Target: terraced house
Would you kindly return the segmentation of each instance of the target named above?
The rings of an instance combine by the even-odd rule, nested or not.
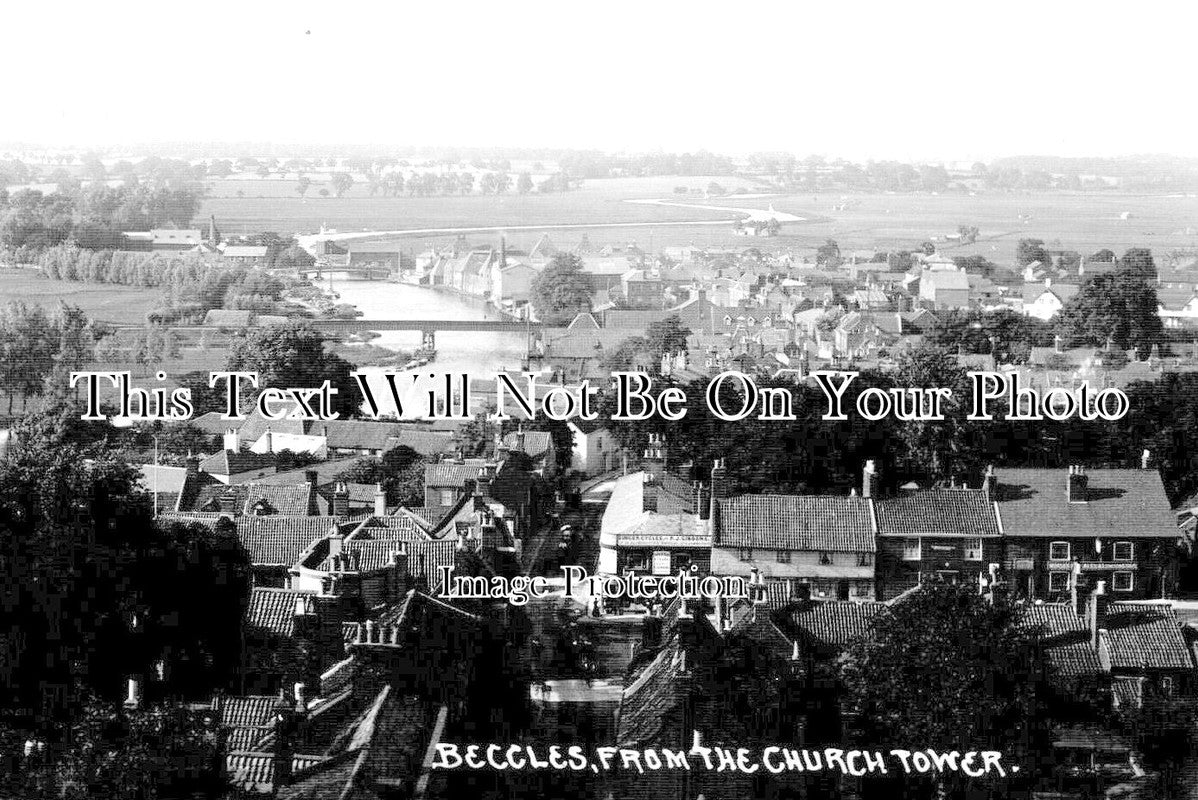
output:
[[[1120,600],[1169,597],[1176,582],[1178,529],[1158,471],[1149,467],[1147,455],[1140,469],[1086,469],[1078,465],[1063,469],[1002,469],[997,472],[996,498],[1007,545],[1004,568],[1018,593],[1031,598],[1074,601],[1104,580],[1111,595]]]

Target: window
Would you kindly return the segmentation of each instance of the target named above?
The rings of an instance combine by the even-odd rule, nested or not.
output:
[[[963,547],[964,555],[964,560],[975,561],[981,561],[983,557],[982,552],[982,539],[979,537],[971,537],[965,539]]]
[[[457,495],[455,491],[451,489],[440,489],[438,493],[438,504],[442,506],[451,506],[455,504],[457,497]]]
[[[1070,557],[1070,543],[1062,541],[1055,541],[1050,543],[1049,555],[1049,559],[1053,561],[1067,561]]]
[[[740,548],[739,553],[739,559],[743,561],[753,561],[753,552],[752,548]]]
[[[1113,587],[1114,591],[1127,592],[1133,591],[1134,581],[1133,573],[1126,571],[1113,573]]]
[[[819,559],[819,565],[833,565],[833,558],[831,553],[827,552],[821,552]]]
[[[1174,692],[1174,685],[1173,678],[1169,676],[1161,676],[1159,686],[1160,694],[1166,697],[1172,697]]]
[[[1114,543],[1114,559],[1117,561],[1132,561],[1134,556],[1134,547],[1132,542],[1123,541]]]
[[[917,561],[921,559],[920,538],[904,538],[902,545],[903,549],[902,554],[902,559],[905,560]]]
[[[1068,578],[1068,573],[1059,571],[1049,572],[1049,592],[1063,592],[1067,590]]]
[[[858,566],[873,566],[873,553],[863,552],[858,554]]]
[[[777,561],[778,563],[787,564],[791,563],[792,556],[790,551],[784,550],[780,550],[776,552]]]

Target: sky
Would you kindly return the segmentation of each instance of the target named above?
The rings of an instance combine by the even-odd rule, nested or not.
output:
[[[709,150],[729,154],[777,151],[854,159],[969,160],[1015,155],[1112,156],[1153,152],[1198,157],[1193,46],[1198,4],[1190,2],[806,2],[520,2],[268,2],[253,0],[177,3],[12,3],[5,10],[5,101],[0,116],[0,140],[82,147],[170,141],[382,144],[404,146],[593,148],[613,152]]]

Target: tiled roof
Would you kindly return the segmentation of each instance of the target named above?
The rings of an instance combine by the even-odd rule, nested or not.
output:
[[[1113,701],[1115,708],[1138,708],[1142,706],[1143,686],[1145,680],[1144,676],[1113,676],[1111,689]]]
[[[661,747],[677,747],[683,743],[678,741],[682,716],[682,701],[689,691],[692,674],[686,670],[684,651],[675,645],[662,649],[651,662],[646,665],[625,689],[620,704],[617,723],[617,741],[619,747],[630,748]]]
[[[244,485],[245,500],[242,513],[248,515],[256,514],[260,505],[265,514],[272,514],[296,516],[308,516],[315,510],[313,487],[306,482],[288,485],[268,485],[254,482]]]
[[[856,552],[875,552],[876,545],[869,501],[855,497],[808,495],[745,495],[718,501],[718,519],[716,542],[719,546],[790,550]]]
[[[325,800],[329,798],[351,797],[356,800],[360,795],[356,793],[346,794],[347,789],[364,765],[369,754],[368,750],[358,750],[344,753],[294,773],[290,782],[283,786],[279,787],[275,796],[279,800]],[[363,798],[376,796],[372,794],[362,794]]]
[[[995,496],[1006,536],[1051,537],[1055,536],[1102,537],[1175,539],[1177,535],[1176,519],[1171,510],[1159,473],[1155,470],[1113,469],[1087,470],[1088,484],[1085,502],[1068,502],[1066,497],[1067,469],[996,469],[997,481]]]
[[[425,470],[425,486],[445,486],[460,487],[465,486],[467,482],[477,481],[479,472],[485,465],[484,459],[464,459],[464,463],[458,463],[448,460],[426,465]]]
[[[391,566],[394,554],[403,546],[407,549],[407,574],[422,578],[435,578],[439,566],[454,566],[458,543],[452,540],[415,541],[392,539],[348,540],[343,552],[358,561],[350,561],[357,571],[373,571]],[[332,571],[332,561],[327,558],[316,568],[321,571]]]
[[[274,732],[273,725],[234,727],[229,732],[225,747],[227,751],[242,751],[261,752],[267,750],[267,740]]]
[[[872,634],[872,621],[887,607],[881,602],[824,601],[801,604],[792,609],[787,616],[787,621],[800,634],[822,645],[838,648],[844,648]]]
[[[783,658],[789,658],[793,651],[793,641],[784,634],[770,618],[770,614],[766,612],[756,613],[745,613],[733,626],[728,633],[728,637],[744,637],[768,648],[772,653]]]
[[[1020,627],[1033,631],[1044,647],[1045,656],[1049,666],[1055,675],[1068,678],[1086,675],[1095,675],[1103,671],[1098,652],[1091,640],[1090,632],[1083,618],[1076,613],[1070,605],[1062,603],[1043,603],[1024,606],[1020,612]]]
[[[294,633],[294,620],[298,600],[302,599],[310,602],[316,595],[312,592],[260,587],[255,587],[252,592],[247,618],[247,622],[251,627],[288,637]]]
[[[226,696],[219,699],[220,724],[227,727],[258,727],[267,725],[272,719],[279,701],[276,696],[250,695],[248,696]]]
[[[1169,603],[1111,603],[1102,624],[1107,631],[1106,638],[1109,649],[1112,669],[1194,669],[1194,664],[1184,640],[1175,611]]]
[[[452,452],[455,440],[454,436],[451,432],[416,429],[410,426],[403,426],[387,441],[387,449],[402,446],[408,447],[423,456],[430,457]]]
[[[275,516],[243,516],[237,520],[237,535],[250,556],[251,562],[256,565],[279,565],[290,567],[296,564],[305,550],[316,540],[326,535],[337,522],[337,517],[321,516]]]
[[[522,434],[515,432],[507,434],[504,438],[504,442],[509,448],[516,449],[519,438],[523,435],[523,446],[520,450],[534,459],[547,453],[552,445],[551,434],[545,431],[527,431]]]
[[[978,490],[950,490],[906,492],[894,497],[887,497],[876,502],[878,529],[880,535],[921,535],[999,536],[1000,531],[993,504]]]

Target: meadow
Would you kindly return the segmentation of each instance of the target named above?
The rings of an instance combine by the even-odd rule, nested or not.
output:
[[[831,237],[845,251],[890,248],[910,249],[935,238],[941,250],[952,255],[980,254],[998,263],[1012,263],[1019,238],[1041,238],[1051,247],[1075,249],[1088,254],[1104,247],[1120,252],[1131,246],[1147,246],[1162,255],[1174,250],[1198,248],[1198,200],[1191,196],[1135,195],[1118,193],[992,194],[772,194],[767,197],[728,196],[703,200],[702,191],[710,182],[756,194],[770,190],[739,177],[669,177],[593,179],[572,192],[549,195],[528,195],[371,198],[366,187],[356,184],[344,198],[298,197],[292,181],[215,181],[203,208],[203,219],[212,213],[225,233],[266,229],[292,233],[314,232],[323,225],[341,231],[619,224],[610,228],[571,228],[542,231],[512,230],[506,235],[513,248],[528,247],[546,232],[557,245],[575,244],[584,232],[596,244],[633,242],[656,249],[670,245],[757,246],[808,252]],[[691,204],[765,209],[769,207],[805,217],[807,222],[786,224],[781,235],[770,240],[735,236],[730,225],[719,223],[735,215],[722,211],[629,203],[625,200],[657,198]],[[401,236],[404,248],[414,252],[454,240],[455,233],[424,233]],[[978,226],[981,235],[973,245],[960,245],[944,238],[960,225]],[[481,231],[468,236],[473,243],[495,245],[499,232]],[[240,185],[245,197],[229,196],[232,184]],[[688,195],[674,194],[675,186],[688,187]]]
[[[0,268],[0,303],[19,301],[32,305],[40,305],[52,312],[60,301],[80,307],[90,318],[125,324],[144,324],[147,313],[157,306],[160,290],[107,284],[92,284],[47,279],[34,269]]]

